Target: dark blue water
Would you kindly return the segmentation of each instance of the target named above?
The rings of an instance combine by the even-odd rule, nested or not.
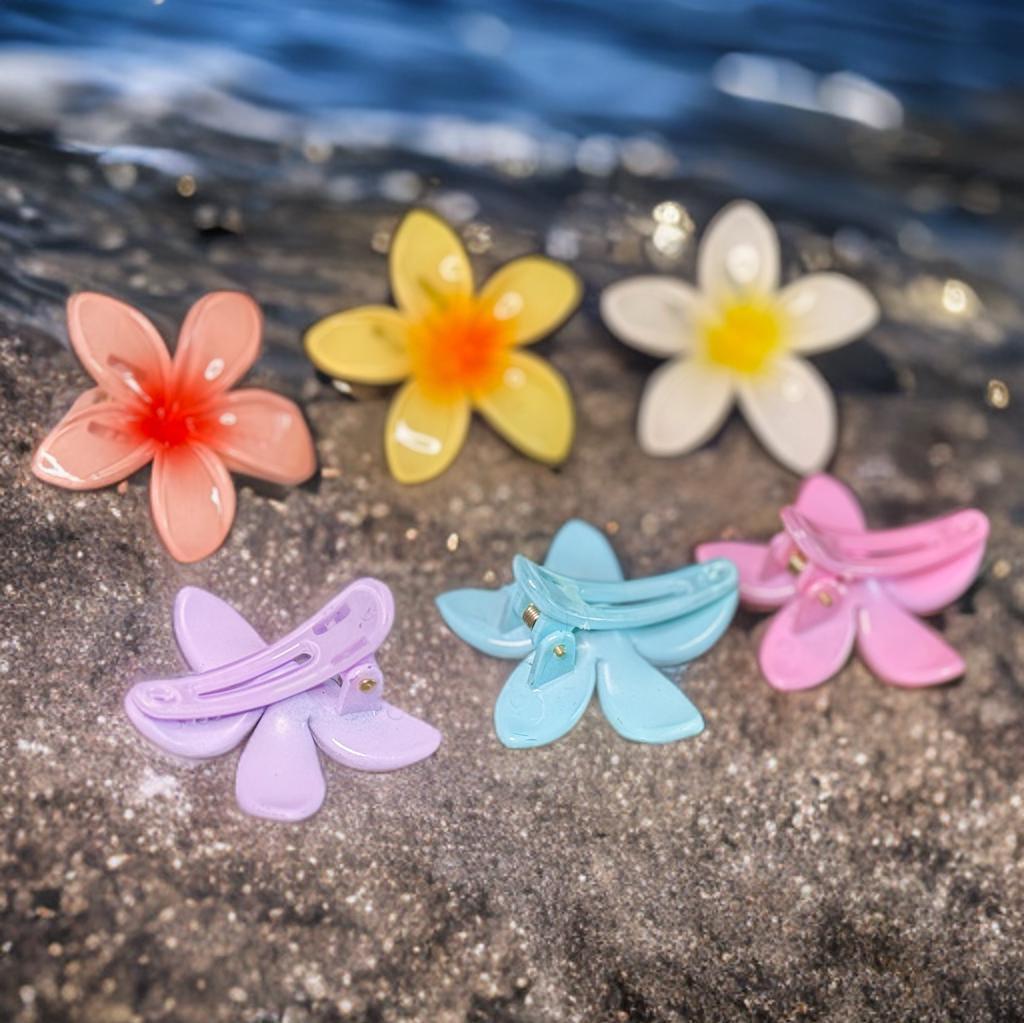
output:
[[[684,142],[711,128],[727,131],[750,115],[741,96],[752,90],[779,107],[829,109],[829,74],[855,75],[886,90],[889,114],[972,125],[999,119],[999,104],[1024,81],[1024,7],[1018,3],[930,3],[913,0],[862,0],[842,3],[807,0],[655,0],[640,2],[594,0],[502,1],[479,5],[449,0],[323,0],[291,4],[277,0],[27,0],[0,7],[0,41],[4,55],[31,52],[67,63],[39,62],[38,91],[76,76],[101,94],[180,98],[207,86],[264,108],[316,117],[342,110],[449,115],[574,133],[655,131],[671,141]],[[7,74],[0,83],[13,92],[29,87]],[[758,55],[760,62],[730,63],[729,54]],[[89,103],[88,89],[79,89],[79,100]]]
[[[578,237],[607,234],[616,220],[649,212],[663,196],[691,203],[697,222],[727,198],[743,194],[830,237],[852,227],[878,243],[867,258],[886,252],[930,265],[933,273],[977,274],[1014,289],[1024,270],[1024,4],[1017,2],[919,2],[915,0],[633,0],[496,0],[488,4],[441,0],[162,0],[9,0],[0,7],[0,131],[12,146],[9,173],[16,182],[44,153],[85,155],[112,173],[109,204],[141,201],[151,173],[173,183],[191,175],[216,208],[195,204],[198,229],[235,231],[248,210],[219,194],[244,185],[247,204],[256,211],[282,193],[337,203],[383,198],[397,207],[458,186],[497,224],[509,220],[543,237],[556,211]],[[71,211],[37,194],[27,228],[16,211],[18,252],[53,244]],[[554,255],[572,255],[556,237],[548,246]],[[291,243],[309,246],[308,228]]]

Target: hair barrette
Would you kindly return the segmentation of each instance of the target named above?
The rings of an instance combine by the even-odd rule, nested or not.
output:
[[[965,509],[917,524],[886,530],[869,530],[855,496],[835,478],[822,474],[806,480],[794,505],[781,510],[783,528],[769,543],[711,542],[697,547],[697,560],[728,558],[738,566],[742,604],[756,610],[775,611],[761,642],[758,659],[768,683],[781,690],[804,690],[826,681],[842,668],[855,646],[870,670],[885,682],[912,687],[944,683],[959,677],[965,669],[963,659],[937,632],[916,617],[936,614],[963,594],[977,576],[984,554],[990,524],[981,510]]]
[[[155,326],[140,311],[107,295],[85,292],[72,296],[68,303],[68,331],[72,347],[96,386],[84,392],[37,449],[31,466],[37,478],[70,490],[96,489],[119,482],[151,462],[150,505],[157,532],[174,559],[191,563],[213,554],[224,542],[235,516],[236,496],[231,471],[283,484],[298,484],[316,470],[315,446],[299,407],[283,396],[260,388],[232,389],[259,356],[262,318],[258,304],[245,293],[211,292],[195,302],[183,323],[173,359]]]
[[[389,252],[389,275],[396,306],[368,305],[330,315],[309,328],[305,349],[318,369],[339,380],[377,385],[402,383],[390,406],[385,429],[385,451],[390,472],[402,483],[420,483],[438,476],[455,460],[468,435],[471,412],[476,411],[517,450],[543,463],[556,466],[567,458],[574,435],[574,408],[569,388],[558,370],[527,348],[560,327],[578,307],[583,289],[573,269],[545,256],[527,255],[504,264],[477,289],[469,256],[457,233],[436,214],[416,208],[405,216],[394,233]]]
[[[737,578],[734,566],[726,560],[688,566],[660,576],[626,582],[610,543],[596,528],[574,519],[558,530],[543,567],[519,555],[513,561],[514,582],[498,590],[462,589],[442,594],[436,601],[446,623],[464,641],[492,656],[521,660],[508,679],[497,700],[493,719],[500,742],[517,749],[552,743],[573,728],[588,705],[596,687],[603,712],[621,736],[638,742],[665,743],[699,734],[705,724],[695,705],[657,668],[682,664],[702,654],[716,642],[731,620],[737,604]]]
[[[663,456],[683,454],[699,448],[717,433],[735,405],[768,451],[784,465],[803,476],[821,469],[833,455],[837,432],[837,410],[828,383],[806,357],[842,346],[871,329],[879,317],[878,303],[863,285],[837,272],[814,272],[782,286],[780,246],[774,225],[756,204],[737,200],[717,212],[706,229],[698,248],[695,284],[665,275],[643,275],[613,283],[601,295],[601,313],[607,327],[628,346],[668,360],[650,377],[641,400],[638,418],[638,440],[648,454]]]
[[[340,763],[363,771],[389,771],[410,765],[434,753],[442,738],[437,730],[383,700],[384,679],[374,656],[393,623],[393,600],[389,589],[377,580],[366,578],[353,582],[312,617],[280,641],[267,645],[239,613],[214,595],[192,586],[179,591],[174,608],[174,630],[181,650],[196,674],[136,683],[125,696],[125,710],[138,731],[164,751],[188,759],[208,759],[230,751],[252,733],[239,760],[235,787],[238,804],[249,814],[279,820],[300,820],[313,814],[322,804],[326,787],[316,748]]]

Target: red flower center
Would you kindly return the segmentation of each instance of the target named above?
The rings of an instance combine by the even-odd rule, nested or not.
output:
[[[193,416],[181,408],[176,401],[169,404],[159,403],[154,405],[139,419],[139,428],[143,435],[167,447],[176,447],[189,441],[194,432]]]

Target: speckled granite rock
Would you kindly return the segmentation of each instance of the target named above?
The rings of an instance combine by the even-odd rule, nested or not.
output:
[[[505,751],[491,731],[491,707],[507,668],[452,640],[431,604],[440,589],[506,580],[513,551],[541,556],[554,529],[571,514],[605,526],[632,575],[667,569],[686,559],[694,543],[729,529],[766,536],[797,481],[766,458],[741,422],[732,420],[712,446],[685,460],[650,460],[635,447],[632,419],[649,363],[610,341],[592,313],[595,289],[644,261],[626,232],[615,259],[592,243],[619,207],[604,191],[546,199],[545,220],[581,226],[580,268],[591,290],[587,306],[546,349],[576,390],[581,430],[574,456],[558,473],[520,459],[480,422],[452,472],[425,487],[401,488],[387,476],[380,442],[387,401],[373,393],[353,402],[313,375],[297,354],[300,329],[326,311],[384,294],[383,258],[369,244],[399,208],[332,205],[300,193],[271,201],[254,186],[231,197],[242,233],[197,230],[193,207],[146,182],[116,197],[93,164],[5,155],[12,209],[44,210],[49,236],[12,211],[0,244],[10,276],[0,303],[0,537],[0,741],[3,832],[0,856],[0,1018],[25,1023],[428,1021],[908,1021],[1024,1020],[1024,885],[1021,826],[1024,791],[1024,513],[1020,410],[985,405],[990,376],[1024,394],[1015,340],[1019,314],[1011,296],[972,278],[984,308],[974,319],[926,321],[937,271],[913,270],[875,255],[855,267],[827,239],[808,251],[871,280],[888,314],[871,338],[824,363],[840,394],[844,426],[835,471],[857,489],[874,521],[897,523],[970,501],[990,512],[994,532],[984,577],[939,623],[968,660],[964,682],[915,693],[885,687],[854,662],[830,685],[802,695],[777,695],[758,679],[749,616],[687,673],[686,690],[708,718],[702,737],[662,748],[622,742],[593,707],[565,740],[537,752]],[[227,284],[251,289],[268,311],[268,350],[254,376],[305,401],[325,475],[293,491],[241,485],[236,525],[223,551],[196,567],[172,563],[149,528],[144,474],[120,490],[75,495],[42,485],[27,472],[31,449],[85,383],[63,342],[61,301],[70,288],[115,290],[171,327],[202,290]],[[141,743],[119,708],[127,684],[144,674],[179,670],[168,614],[179,586],[198,584],[225,596],[268,635],[279,635],[356,574],[379,574],[397,593],[398,623],[382,655],[393,701],[441,727],[445,743],[431,761],[393,775],[363,775],[332,765],[324,810],[300,827],[244,817],[233,801],[234,755],[194,768],[172,763]],[[535,233],[498,229],[484,264],[536,245]],[[538,223],[528,187],[505,198],[507,223]],[[646,209],[665,186],[646,183],[630,201]],[[785,228],[790,255],[812,235]],[[695,199],[700,222],[718,197]]]

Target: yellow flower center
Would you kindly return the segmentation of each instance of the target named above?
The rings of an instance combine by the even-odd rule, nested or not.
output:
[[[513,340],[509,323],[496,318],[491,308],[473,297],[450,300],[409,327],[409,347],[413,375],[428,396],[441,402],[465,395],[473,396],[487,393],[500,384],[508,363],[508,352]]]
[[[782,315],[778,305],[768,300],[743,298],[716,310],[715,315],[707,320],[703,329],[704,355],[711,362],[745,375],[754,375],[761,371],[785,344],[785,333]]]

